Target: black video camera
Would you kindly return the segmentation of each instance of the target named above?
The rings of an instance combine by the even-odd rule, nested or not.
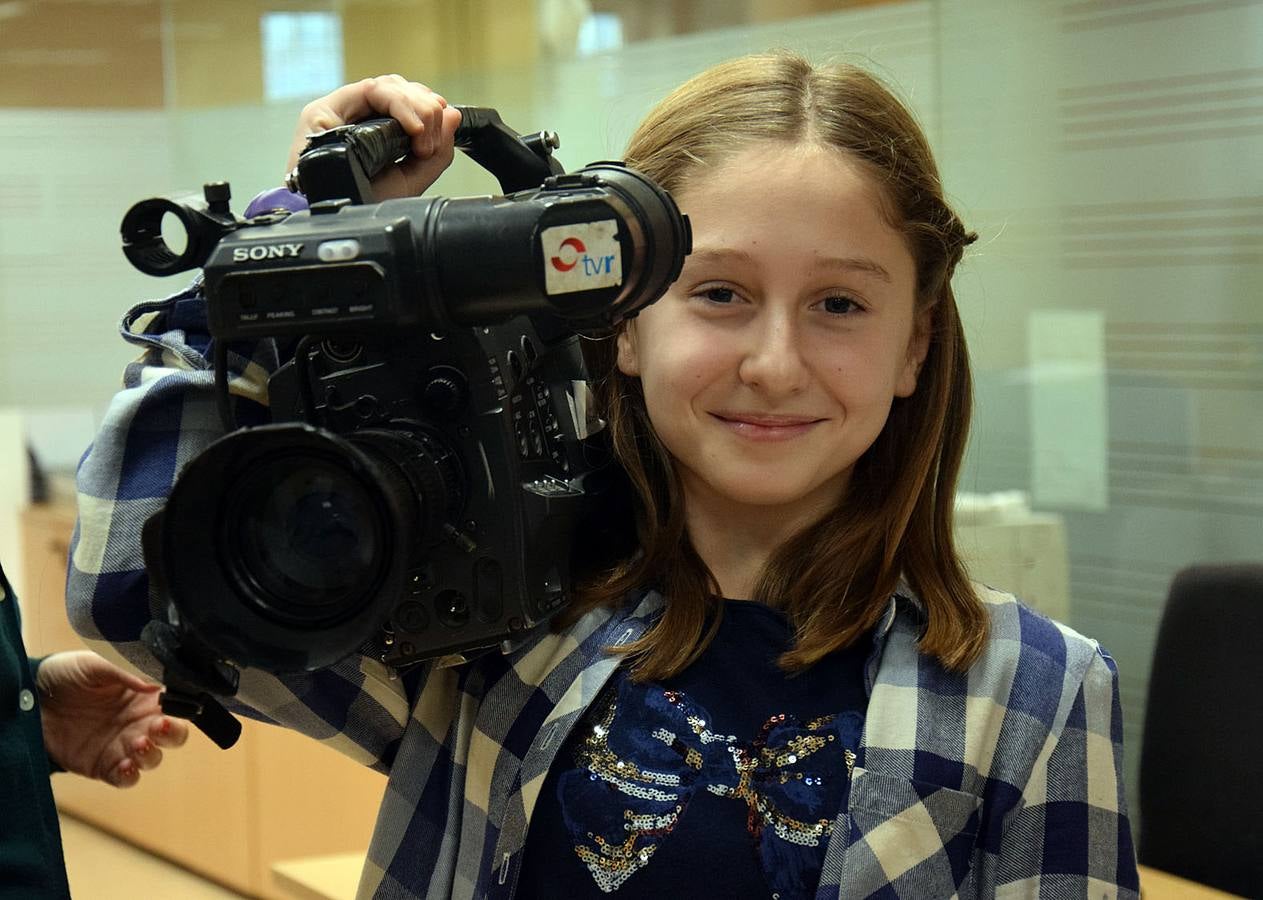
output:
[[[239,665],[290,673],[326,666],[358,650],[394,666],[501,645],[558,611],[569,599],[577,567],[605,558],[620,537],[613,507],[623,477],[611,461],[590,402],[580,334],[608,330],[661,296],[678,275],[691,243],[689,224],[664,189],[620,163],[601,162],[566,175],[550,154],[558,141],[549,132],[523,137],[505,126],[493,109],[463,108],[456,145],[498,177],[504,196],[371,201],[369,182],[376,171],[408,154],[408,137],[393,119],[374,120],[314,135],[290,180],[311,203],[305,212],[271,211],[244,221],[229,212],[227,184],[207,184],[202,198],[145,200],[129,210],[121,226],[126,256],[138,269],[158,276],[202,266],[220,414],[229,432],[185,466],[164,508],[144,525],[145,563],[166,609],[166,620],[150,623],[143,637],[166,667],[164,707],[199,724],[225,747],[236,738],[212,733],[236,726],[209,694],[235,694]],[[286,361],[268,380],[270,423],[238,428],[228,383],[228,343],[273,338]],[[186,245],[176,253],[161,236],[171,216],[184,228]]]

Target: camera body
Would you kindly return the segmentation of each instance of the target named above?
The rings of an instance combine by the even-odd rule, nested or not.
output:
[[[497,645],[555,613],[570,595],[576,544],[587,546],[581,564],[595,565],[625,542],[617,536],[618,474],[586,414],[587,386],[577,337],[542,333],[527,316],[494,326],[296,341],[294,357],[269,378],[270,423],[233,431],[187,465],[164,508],[146,529],[146,564],[158,573],[180,621],[224,660],[281,672],[321,668],[358,649],[396,666]]]
[[[308,211],[238,219],[228,210],[226,185],[207,185],[203,200],[149,200],[133,206],[123,221],[124,250],[137,268],[159,275],[202,265],[220,413],[228,434],[185,465],[165,505],[144,527],[145,559],[167,615],[147,628],[146,641],[164,663],[172,708],[198,722],[210,693],[232,695],[241,665],[282,673],[320,668],[359,650],[396,667],[439,656],[462,656],[507,642],[566,605],[578,571],[610,562],[631,549],[626,479],[612,460],[590,401],[580,335],[609,330],[662,295],[678,275],[691,241],[689,226],[668,194],[646,177],[617,163],[596,163],[567,175],[550,156],[556,138],[520,138],[491,110],[466,109],[457,143],[479,162],[496,164],[504,196],[364,201],[371,172],[407,152],[407,138],[391,119],[323,134],[300,159],[296,177],[312,202]],[[284,362],[268,381],[268,421],[238,428],[227,372],[230,343],[273,339]],[[161,239],[162,220],[169,215],[184,225],[188,243],[178,255]]]
[[[574,570],[571,559],[576,527],[612,529],[600,519],[603,469],[608,462],[585,420],[586,372],[575,336],[541,334],[529,317],[520,316],[499,325],[392,336],[300,343],[304,363],[288,362],[269,382],[273,423],[309,423],[313,418],[376,461],[379,471],[370,474],[381,491],[382,508],[392,512],[382,539],[393,544],[394,571],[384,572],[376,592],[392,599],[372,615],[378,628],[374,650],[385,663],[400,666],[425,658],[496,645],[554,614],[567,600]],[[329,661],[312,658],[311,633],[299,638],[305,669]],[[309,410],[300,379],[307,379],[316,397]],[[385,458],[396,463],[392,473],[383,472]]]

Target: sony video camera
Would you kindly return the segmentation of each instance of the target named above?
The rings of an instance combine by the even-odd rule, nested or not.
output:
[[[235,694],[240,665],[288,673],[326,666],[358,650],[394,666],[501,645],[558,611],[568,601],[576,565],[598,559],[615,538],[612,494],[621,482],[591,407],[579,335],[608,330],[661,296],[678,275],[691,241],[689,224],[664,189],[620,163],[600,162],[566,175],[551,155],[557,138],[549,132],[523,137],[505,126],[493,109],[463,108],[456,145],[498,177],[503,196],[371,200],[369,181],[378,170],[408,154],[408,137],[393,119],[373,120],[313,136],[290,180],[311,204],[304,212],[272,211],[244,220],[229,212],[227,184],[208,184],[200,198],[146,200],[131,207],[121,224],[125,255],[138,269],[160,276],[201,266],[214,352],[217,404],[229,433],[185,465],[164,508],[144,526],[144,556],[167,620],[150,623],[143,638],[166,667],[164,707],[197,723],[223,746],[233,743],[236,723],[210,696]],[[229,388],[228,353],[234,342],[274,339],[284,362],[268,381],[268,421],[241,428]],[[175,251],[162,236],[174,223],[184,230],[184,247]]]

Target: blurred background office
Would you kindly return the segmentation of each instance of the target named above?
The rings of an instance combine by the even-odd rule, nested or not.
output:
[[[956,283],[975,365],[977,413],[960,497],[960,541],[977,577],[1013,591],[1109,648],[1121,669],[1129,791],[1136,819],[1150,671],[1162,613],[1173,576],[1187,566],[1263,560],[1263,1],[1231,0],[470,0],[3,0],[0,4],[0,553],[27,605],[28,641],[44,651],[73,640],[56,619],[71,504],[66,483],[134,351],[117,336],[117,321],[128,304],[177,290],[184,275],[163,281],[137,274],[119,252],[118,224],[136,200],[229,180],[240,212],[252,194],[279,183],[293,122],[303,103],[353,78],[392,71],[425,82],[454,102],[495,107],[520,132],[555,130],[566,167],[618,156],[635,123],[671,86],[722,58],[774,46],[861,63],[885,78],[918,114],[937,152],[949,196],[982,239],[969,251]],[[314,831],[333,832],[308,795],[330,791],[268,751],[259,737],[221,789],[208,790],[204,767],[228,766],[208,752],[188,796],[220,801],[240,784],[248,799],[207,826],[208,809],[143,830],[126,822],[153,809],[106,807],[104,794],[76,795],[59,785],[65,808],[244,893],[283,896],[272,869],[279,858],[355,849],[367,840],[377,781],[347,789],[370,796],[335,840],[265,847],[298,816]],[[494,193],[494,178],[461,158],[432,190],[447,195]],[[279,780],[295,794],[259,801]],[[31,506],[32,472],[49,501]]]

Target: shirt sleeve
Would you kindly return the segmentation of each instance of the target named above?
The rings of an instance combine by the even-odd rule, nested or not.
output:
[[[28,657],[27,660],[32,685],[38,685],[38,669],[46,657]],[[52,774],[68,771],[59,764],[47,750],[45,746],[45,754],[47,758],[51,775]],[[38,689],[35,690],[38,696]]]
[[[1135,898],[1139,896],[1138,874],[1123,785],[1122,723],[1117,670],[1112,658],[1097,648],[1080,682],[1064,727],[1050,736],[1023,791],[1020,803],[1004,833],[997,868],[997,897],[1058,897]]]
[[[142,349],[142,356],[125,370],[122,389],[114,396],[91,447],[82,459],[77,474],[78,520],[72,540],[67,587],[68,614],[73,627],[90,643],[111,645],[136,667],[159,678],[163,669],[140,640],[141,629],[160,610],[144,567],[141,535],[144,522],[163,506],[181,469],[225,432],[217,410],[213,368],[214,346],[206,325],[206,304],[197,281],[191,287],[166,299],[139,304],[125,315],[119,328],[124,339]],[[280,677],[255,669],[243,669],[238,696],[229,705],[232,710],[295,728],[377,769],[387,770],[408,717],[406,683],[376,659],[354,655],[325,670]],[[274,339],[228,345],[228,380],[237,418],[242,425],[267,422],[267,380],[284,359]]]

